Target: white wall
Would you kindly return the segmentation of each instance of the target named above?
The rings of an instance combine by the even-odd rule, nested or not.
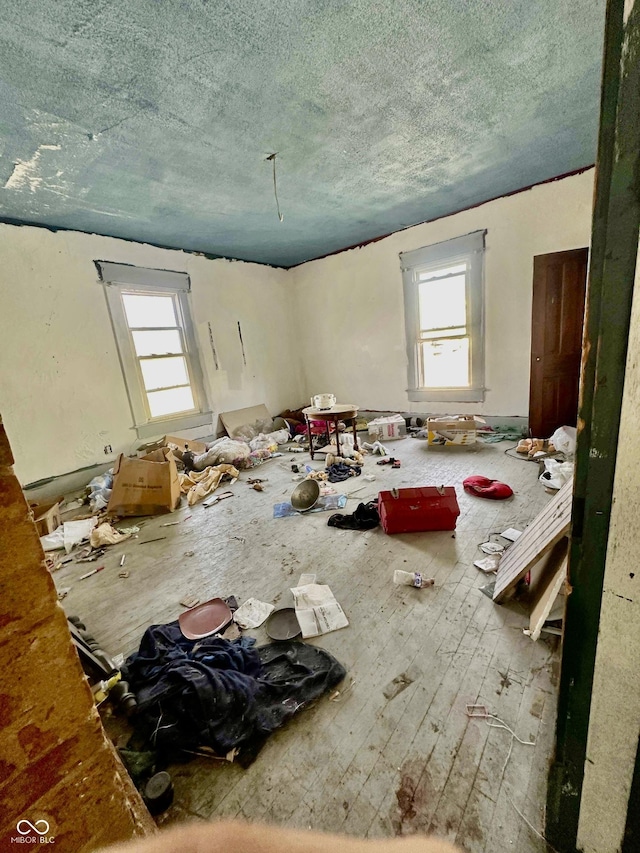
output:
[[[586,853],[617,853],[621,848],[640,729],[640,678],[638,674],[640,655],[640,572],[637,556],[640,551],[640,519],[638,515],[637,500],[640,487],[640,458],[637,448],[637,426],[640,415],[640,365],[637,358],[640,348],[640,253],[636,271],[614,487],[590,714],[589,729],[578,833],[578,848]]]
[[[217,413],[263,402],[272,414],[303,401],[299,356],[292,343],[293,316],[288,272],[260,265],[207,259],[200,256],[112,239],[70,232],[53,233],[41,228],[0,225],[0,409],[16,458],[16,475],[25,483],[109,460],[102,450],[109,443],[115,452],[133,450],[139,443],[135,433],[102,286],[97,283],[96,259],[189,272],[192,285],[191,305],[210,404],[214,413],[212,432],[217,428]],[[215,371],[206,322],[211,322],[221,369]],[[241,321],[248,366],[243,366],[236,321]]]
[[[305,371],[305,397],[321,392],[333,392],[342,402],[352,402],[366,409],[443,413],[452,412],[528,416],[533,256],[589,245],[594,170],[584,173],[534,188],[436,221],[412,227],[368,246],[307,263],[291,271],[295,279],[300,353]],[[483,404],[409,403],[406,395],[407,377],[402,280],[398,254],[486,228],[487,232],[485,269],[486,341],[486,398]]]
[[[450,411],[527,416],[528,401],[533,255],[589,245],[593,170],[401,232],[375,243],[286,271],[253,264],[206,259],[197,255],[73,232],[52,233],[40,228],[0,225],[0,407],[16,456],[16,472],[24,483],[109,460],[102,448],[110,444],[115,452],[133,450],[137,443],[106,304],[93,262],[99,259],[189,272],[192,283],[192,306],[215,429],[219,412],[264,402],[272,414],[308,399],[311,394],[327,391],[362,408],[441,413]],[[486,399],[484,404],[408,404],[402,282],[398,254],[486,227]],[[210,320],[222,369],[215,371],[206,322]],[[248,366],[242,364],[236,321],[241,320]]]

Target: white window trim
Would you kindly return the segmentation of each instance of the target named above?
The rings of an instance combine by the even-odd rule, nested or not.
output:
[[[187,273],[151,269],[104,261],[94,261],[106,298],[135,429],[139,438],[154,437],[168,431],[174,432],[204,426],[212,426],[213,415],[208,405],[196,337],[189,306],[190,279]],[[154,418],[150,416],[139,367],[125,313],[121,294],[129,291],[174,295],[180,316],[180,323],[186,343],[186,357],[191,387],[198,411]]]
[[[484,257],[486,229],[454,239],[400,254],[400,260],[403,279],[406,341],[408,364],[408,400],[414,402],[483,402],[485,397],[484,372]],[[427,268],[444,263],[452,265],[461,260],[470,260],[470,270],[467,279],[467,303],[469,307],[469,327],[471,354],[471,386],[467,388],[436,388],[420,387],[418,365],[419,331],[418,275]]]

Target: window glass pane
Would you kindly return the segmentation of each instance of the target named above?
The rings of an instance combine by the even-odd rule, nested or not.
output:
[[[124,293],[122,297],[128,325],[130,328],[143,327],[174,327],[178,325],[176,319],[173,297],[169,296],[139,295],[128,294]]]
[[[445,331],[440,329],[428,331],[422,330],[420,336],[421,340],[426,340],[439,339],[451,337],[462,337],[466,335],[467,327],[454,327]]]
[[[458,264],[426,272],[422,272],[418,274],[419,281],[425,281],[445,276],[449,276],[461,273],[465,273],[467,269],[467,264],[465,262]]]
[[[176,414],[181,412],[192,411],[195,407],[192,391],[190,387],[186,386],[179,388],[151,392],[147,394],[151,415],[153,417],[159,417],[165,415]]]
[[[184,357],[170,357],[150,360],[141,360],[140,364],[143,376],[146,391],[173,386],[189,384],[188,373]]]
[[[421,344],[423,386],[429,388],[453,388],[470,387],[470,367],[469,350],[470,338],[466,338],[451,340],[444,339],[425,342]]]
[[[181,338],[178,330],[163,330],[161,331],[132,331],[132,335],[137,356],[174,354],[183,353]]]
[[[466,325],[466,276],[462,275],[441,281],[422,282],[418,285],[419,305],[419,321],[421,330],[429,330]]]

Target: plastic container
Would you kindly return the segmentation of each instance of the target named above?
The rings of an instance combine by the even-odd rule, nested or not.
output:
[[[434,585],[435,582],[433,578],[425,578],[420,572],[408,572],[401,570],[395,570],[393,580],[394,584],[412,586],[418,588],[425,588]]]

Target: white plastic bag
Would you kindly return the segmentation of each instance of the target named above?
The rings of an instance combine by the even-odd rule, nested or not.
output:
[[[557,460],[548,458],[544,460],[545,470],[539,477],[539,481],[548,488],[552,488],[558,490],[564,486],[566,482],[573,479],[574,471],[574,463],[570,461],[560,462]]]
[[[556,450],[563,453],[568,457],[574,456],[576,446],[576,437],[577,431],[575,427],[567,426],[562,426],[555,431],[549,440],[554,446]]]

